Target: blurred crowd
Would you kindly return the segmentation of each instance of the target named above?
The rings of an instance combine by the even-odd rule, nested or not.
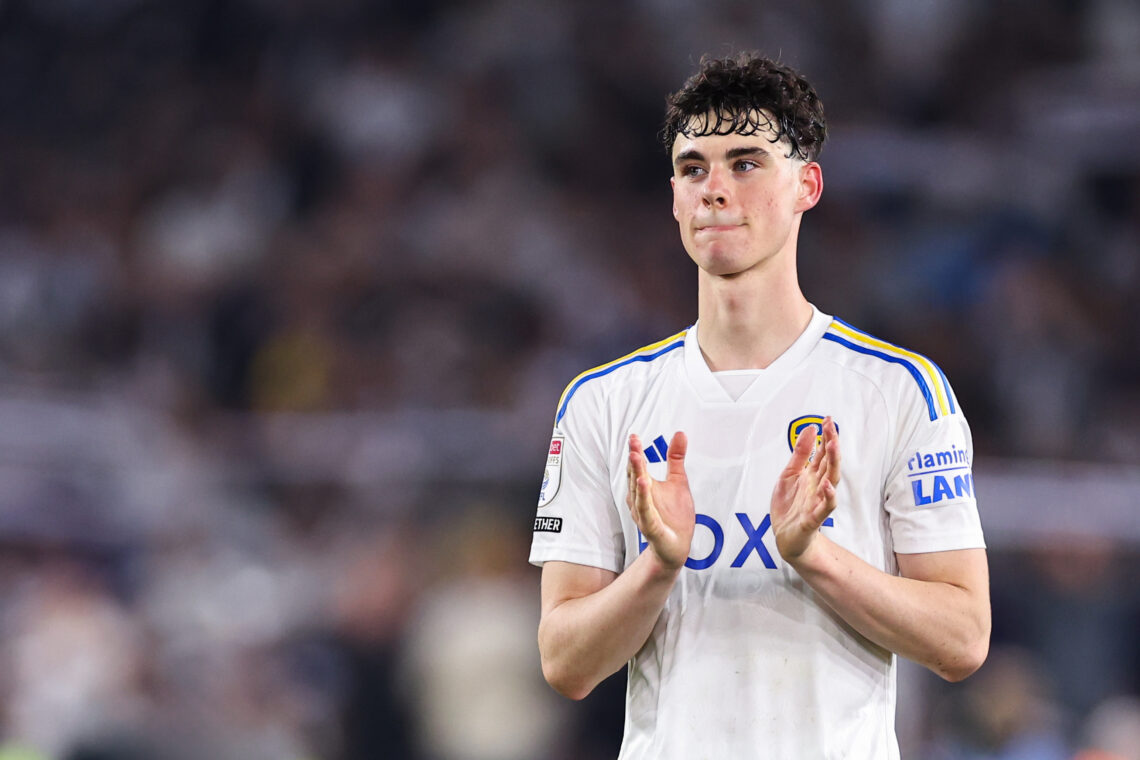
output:
[[[554,402],[574,374],[683,328],[695,318],[695,280],[669,212],[668,162],[656,138],[665,102],[702,56],[757,48],[805,72],[826,103],[832,136],[821,157],[827,189],[801,234],[801,277],[807,296],[823,310],[932,357],[946,370],[971,421],[978,457],[1097,462],[1134,470],[1140,462],[1140,326],[1128,316],[1140,290],[1140,8],[1131,0],[807,0],[453,0],[0,0],[0,760],[593,760],[614,756],[621,727],[620,677],[580,705],[562,701],[540,680],[535,643],[538,572],[524,561]],[[1092,527],[1033,547],[994,547],[995,655],[975,679],[949,690],[913,672],[903,680],[899,733],[912,756],[952,760],[1134,760],[1140,756],[1139,545]]]

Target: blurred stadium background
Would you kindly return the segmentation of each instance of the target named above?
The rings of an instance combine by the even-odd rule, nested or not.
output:
[[[901,671],[899,728],[906,758],[1045,760],[1140,757],[1140,322],[1130,316],[1140,295],[1140,6],[1133,0],[768,0],[470,0],[0,0],[0,758],[7,760],[600,760],[614,757],[621,727],[621,677],[580,704],[558,699],[540,680],[535,643],[538,571],[526,565],[529,530],[556,398],[575,373],[682,328],[695,314],[694,276],[669,215],[668,164],[655,138],[665,97],[704,54],[758,48],[806,72],[826,102],[833,136],[822,157],[828,190],[805,224],[800,257],[805,292],[821,308],[935,358],[953,381],[975,431],[977,488],[991,546],[995,623],[992,658],[975,678],[951,689],[909,666]]]

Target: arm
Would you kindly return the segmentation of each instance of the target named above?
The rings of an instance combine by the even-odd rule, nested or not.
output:
[[[542,610],[538,639],[544,677],[557,691],[573,699],[585,698],[596,685],[632,658],[648,639],[688,555],[696,518],[683,465],[687,444],[683,433],[677,433],[669,446],[667,479],[659,482],[649,477],[647,461],[636,435],[631,437],[627,478],[630,486],[626,504],[649,546],[621,575],[603,569],[562,562],[546,562],[542,574]]]
[[[902,577],[881,572],[822,535],[818,544],[792,566],[830,607],[861,634],[881,646],[925,666],[948,681],[960,681],[978,669],[988,654],[990,619],[987,560],[984,549],[975,549],[897,556]]]
[[[823,444],[813,461],[809,462],[814,436],[802,435],[774,492],[771,510],[773,528],[780,554],[835,612],[870,641],[924,665],[948,681],[961,680],[975,671],[987,657],[990,631],[990,614],[987,559],[983,549],[975,549],[897,556],[901,577],[882,572],[831,541],[817,529],[835,508],[835,487],[839,479],[839,440],[834,424],[829,418],[823,426]]]

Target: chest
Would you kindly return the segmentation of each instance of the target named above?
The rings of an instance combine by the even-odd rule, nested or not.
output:
[[[806,373],[792,379],[756,403],[703,403],[683,388],[666,388],[645,395],[644,403],[623,406],[611,421],[610,484],[626,537],[627,561],[631,561],[645,546],[625,506],[627,443],[629,434],[636,433],[644,443],[652,477],[664,479],[669,442],[676,431],[685,431],[689,441],[685,467],[698,516],[687,568],[702,573],[740,575],[778,571],[782,566],[770,528],[769,503],[776,480],[787,465],[798,435],[815,435],[824,416],[831,415],[839,427],[842,477],[838,489],[839,507],[824,528],[835,541],[866,557],[881,558],[885,529],[882,501],[891,445],[890,422],[880,399],[857,382],[840,382],[838,378]]]

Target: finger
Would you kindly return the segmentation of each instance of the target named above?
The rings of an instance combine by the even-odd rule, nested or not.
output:
[[[816,426],[817,435],[813,437],[813,456],[810,460],[811,470],[816,481],[822,479],[827,465],[827,452],[823,435],[823,430],[822,426]]]
[[[792,455],[782,477],[794,479],[799,476],[805,465],[808,461],[811,454],[814,443],[815,436],[810,434],[805,428],[800,434],[793,449]]]
[[[645,506],[650,501],[649,484],[644,481],[649,481],[648,477],[643,477],[637,474],[636,463],[636,453],[629,452],[629,491],[626,496],[626,503],[629,507],[629,512],[633,514],[634,520],[638,525],[642,525],[642,515],[645,511]]]
[[[828,469],[828,480],[834,485],[838,485],[841,477],[840,466],[841,461],[838,431],[833,419],[829,415],[824,422],[824,444],[827,449]]]
[[[630,464],[634,477],[640,477],[648,473],[648,461],[645,456],[640,438],[635,434],[631,434],[629,443],[630,455]]]
[[[634,505],[636,482],[636,477],[634,469],[634,455],[631,451],[627,465],[627,493],[626,495],[627,505],[632,509]]]
[[[637,467],[637,454],[639,453],[640,443],[636,435],[630,435],[629,442],[629,454],[627,460],[627,505],[633,510],[636,489]]]
[[[645,503],[650,502],[652,498],[651,489],[652,480],[648,475],[639,472],[639,463],[636,454],[630,454],[631,461],[627,478],[628,482],[627,503],[631,510],[642,510]]]
[[[660,532],[661,520],[652,498],[652,479],[647,475],[636,478],[632,509],[632,515],[636,523],[646,537],[656,537]]]
[[[645,533],[646,528],[644,522],[647,518],[647,510],[652,509],[652,499],[651,495],[652,481],[648,473],[648,465],[639,436],[631,434],[629,438],[629,458],[627,466],[627,478],[629,486],[629,491],[627,495],[627,503],[637,523]]]
[[[684,461],[687,451],[687,437],[683,431],[677,431],[673,436],[669,446],[667,457],[667,477],[685,477]]]
[[[816,525],[820,526],[835,509],[837,505],[836,488],[829,480],[825,480],[820,490],[818,502],[813,506],[812,513],[812,518]]]

